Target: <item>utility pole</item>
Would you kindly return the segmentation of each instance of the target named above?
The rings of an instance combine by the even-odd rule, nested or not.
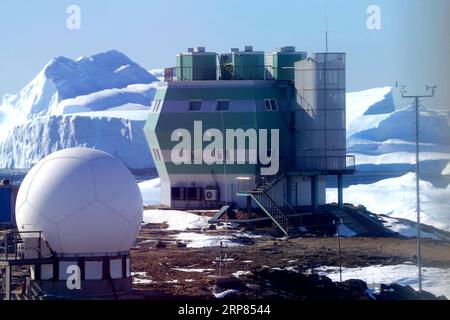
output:
[[[402,95],[402,98],[413,98],[415,102],[416,116],[416,133],[415,131],[416,137],[416,200],[417,222],[417,263],[418,269],[419,287],[419,291],[422,292],[422,281],[421,258],[421,242],[420,219],[421,208],[420,201],[420,182],[419,175],[420,171],[419,152],[419,118],[420,112],[419,107],[421,98],[431,98],[435,96],[435,91],[437,88],[437,86],[430,86],[428,85],[425,87],[427,92],[431,90],[431,94],[417,95],[407,95],[406,87],[404,85],[400,85],[396,82],[396,88],[400,87],[400,91]]]
[[[333,220],[333,222],[336,226],[337,230],[338,246],[339,260],[339,267],[340,281],[342,284],[342,261],[341,244],[341,240],[340,227],[343,223],[343,221],[341,217],[339,220]]]

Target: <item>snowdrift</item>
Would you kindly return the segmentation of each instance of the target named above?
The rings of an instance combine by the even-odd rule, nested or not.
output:
[[[203,217],[190,213],[182,211],[170,210],[145,210],[144,213],[144,223],[147,224],[151,223],[156,224],[162,224],[164,223],[168,225],[167,230],[172,230],[183,231],[191,229],[200,229],[208,227],[208,223],[209,217]]]

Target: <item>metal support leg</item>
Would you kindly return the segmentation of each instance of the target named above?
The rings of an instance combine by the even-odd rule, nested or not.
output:
[[[343,175],[339,175],[337,176],[338,184],[337,182],[338,190],[338,206],[339,208],[343,208],[344,204],[343,199]]]
[[[288,174],[286,178],[287,200],[290,205],[294,205],[293,204],[292,198],[293,200],[292,193],[292,177],[289,175]]]
[[[11,266],[6,266],[5,275],[5,300],[11,300],[11,272],[12,274]]]
[[[250,214],[251,212],[251,206],[252,202],[251,201],[251,197],[249,196],[246,197],[247,203],[247,213]]]
[[[313,211],[316,212],[318,209],[318,183],[319,177],[317,176],[312,176],[311,179],[311,203]]]

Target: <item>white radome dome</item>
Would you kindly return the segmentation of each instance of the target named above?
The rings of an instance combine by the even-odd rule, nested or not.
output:
[[[143,212],[143,203],[140,191],[134,178],[126,167],[120,162],[107,153],[93,149],[81,148],[59,150],[37,163],[26,176],[19,190],[16,205],[16,220],[19,232],[28,231],[42,231],[42,235],[53,251],[59,254],[108,254],[128,251],[134,243],[140,230]],[[22,233],[23,238],[36,237],[35,234]]]

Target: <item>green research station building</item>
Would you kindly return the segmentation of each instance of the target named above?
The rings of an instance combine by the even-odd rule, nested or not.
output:
[[[232,205],[238,208],[260,208],[287,235],[293,227],[294,221],[301,221],[302,211],[313,211],[326,202],[326,176],[333,175],[338,179],[339,206],[343,204],[342,192],[344,175],[352,174],[354,170],[354,157],[346,155],[346,57],[344,53],[314,53],[309,56],[304,52],[299,52],[293,47],[284,47],[270,53],[255,51],[250,45],[241,50],[234,48],[228,53],[207,52],[203,46],[176,55],[176,67],[165,69],[165,81],[158,86],[144,131],[161,181],[161,203],[171,208],[186,209],[216,209]]]

